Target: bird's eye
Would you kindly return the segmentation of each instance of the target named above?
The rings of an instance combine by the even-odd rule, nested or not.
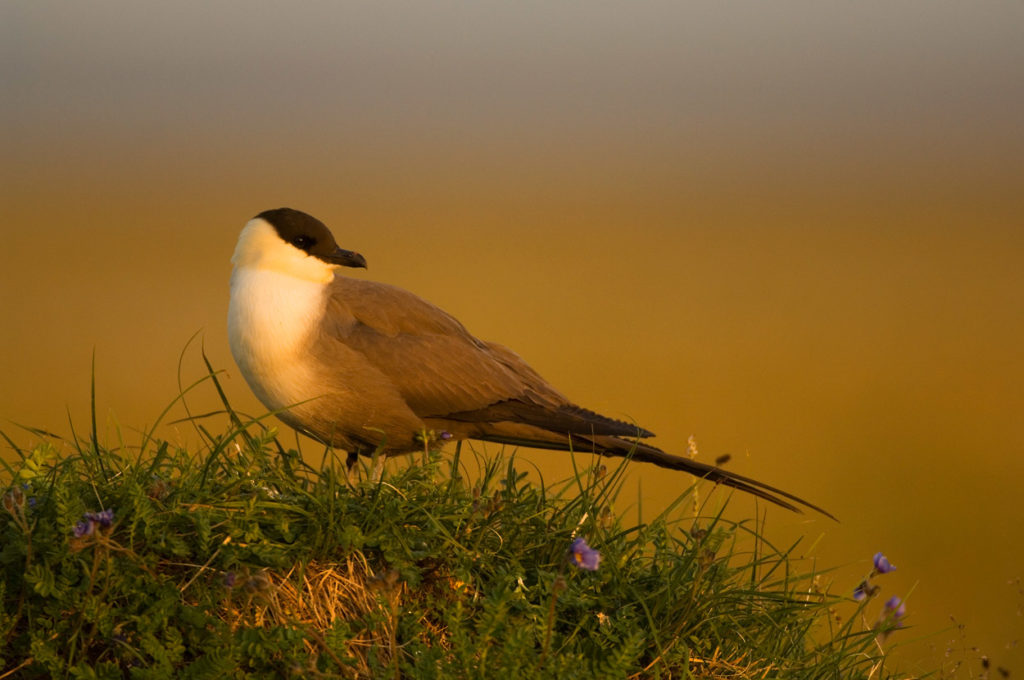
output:
[[[317,243],[313,237],[306,235],[297,235],[291,241],[291,243],[298,248],[306,251]]]

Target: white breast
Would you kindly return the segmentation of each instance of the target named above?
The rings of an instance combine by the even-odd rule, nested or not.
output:
[[[325,309],[327,285],[269,269],[241,266],[232,273],[228,325],[230,347],[235,360],[254,393],[270,410],[278,410],[318,396],[311,392],[316,383],[308,353],[314,330],[320,322]]]

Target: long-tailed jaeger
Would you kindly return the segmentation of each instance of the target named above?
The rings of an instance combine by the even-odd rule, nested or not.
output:
[[[692,459],[672,455],[638,440],[653,436],[648,430],[578,407],[505,346],[478,340],[457,320],[443,310],[405,290],[387,284],[340,276],[340,267],[366,267],[366,260],[358,253],[340,248],[328,228],[310,215],[287,207],[262,212],[244,226],[234,252],[228,321],[230,349],[242,373],[259,400],[288,425],[328,445],[348,452],[349,461],[379,451],[389,455],[422,451],[424,433],[434,432],[444,439],[470,439],[546,449],[625,456],[734,487],[795,511],[800,505],[828,514],[820,508],[778,488]]]

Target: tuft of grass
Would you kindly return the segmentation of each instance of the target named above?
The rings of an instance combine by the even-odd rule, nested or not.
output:
[[[0,533],[0,678],[550,678],[891,678],[880,642],[898,623],[864,627],[856,615],[839,624],[831,610],[841,599],[818,590],[819,574],[768,541],[756,521],[731,522],[718,514],[687,513],[687,494],[659,516],[641,524],[628,524],[613,511],[627,462],[610,469],[598,464],[582,465],[570,479],[551,484],[532,482],[513,457],[457,449],[450,458],[430,449],[402,461],[377,481],[364,469],[360,481],[350,482],[343,460],[327,449],[315,465],[279,443],[273,430],[232,410],[211,368],[209,376],[182,390],[183,395],[208,379],[223,399],[224,412],[190,417],[205,443],[191,451],[145,432],[138,448],[102,446],[93,423],[88,437],[63,441],[37,430],[46,439],[6,468]],[[602,555],[597,570],[579,569],[568,549],[581,536]],[[222,430],[200,425],[215,416],[227,420]]]

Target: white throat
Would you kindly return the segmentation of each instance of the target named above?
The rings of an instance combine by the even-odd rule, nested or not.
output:
[[[240,263],[236,252],[236,265],[232,274],[228,322],[229,344],[235,360],[249,385],[260,400],[271,410],[278,410],[317,396],[309,391],[317,384],[308,352],[324,313],[329,282],[294,275],[291,271],[259,265],[274,258],[265,258],[260,262]],[[291,247],[278,239],[282,246]]]

